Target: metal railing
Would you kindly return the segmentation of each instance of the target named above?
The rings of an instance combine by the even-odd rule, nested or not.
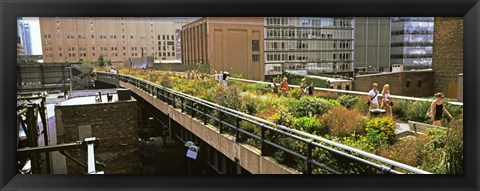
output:
[[[376,174],[380,173],[397,174],[409,173],[422,174],[432,174],[428,172],[420,169],[388,159],[320,137],[280,125],[275,124],[266,120],[253,116],[179,92],[173,90],[136,77],[118,74],[113,74],[101,72],[97,72],[97,77],[111,78],[131,84],[164,102],[201,121],[206,125],[211,125],[219,129],[220,133],[227,133],[235,137],[235,141],[249,144],[259,149],[262,156],[271,156],[277,159],[284,160],[279,162],[296,169],[306,174],[325,172],[336,174],[354,173],[369,173]]]
[[[364,92],[347,90],[341,90],[325,88],[314,87],[315,90],[320,91],[348,94],[358,95],[367,96],[369,95],[368,92]],[[432,102],[433,100],[434,99],[421,98],[404,96],[396,95],[391,95],[391,97],[397,99],[401,99],[415,101],[423,101]],[[244,79],[237,78],[233,78],[229,77],[228,79],[231,80],[240,81],[250,83],[260,83],[268,85],[270,85],[273,83],[269,82],[259,81]],[[450,104],[459,106],[463,106],[463,102],[457,102],[451,101]],[[296,88],[300,88],[300,86],[296,85],[287,85],[290,87]],[[377,96],[382,97],[382,94]]]

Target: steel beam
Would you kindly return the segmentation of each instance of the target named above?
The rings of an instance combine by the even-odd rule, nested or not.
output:
[[[49,152],[56,151],[69,150],[76,149],[80,148],[83,144],[83,142],[77,141],[79,142],[56,145],[53,145],[41,147],[37,147],[27,148],[17,149],[17,153],[21,154],[22,153],[30,154],[32,153],[36,153]]]

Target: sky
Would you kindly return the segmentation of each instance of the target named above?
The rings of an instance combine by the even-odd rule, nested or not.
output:
[[[32,45],[32,54],[35,55],[42,55],[41,38],[40,31],[39,18],[37,17],[23,17],[24,22],[30,24],[30,28]]]

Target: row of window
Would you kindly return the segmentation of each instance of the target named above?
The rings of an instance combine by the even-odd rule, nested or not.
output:
[[[318,50],[316,51],[325,50],[336,50],[340,49],[349,50],[353,48],[352,45],[353,41],[339,41],[341,40],[333,41],[325,41],[305,40],[267,40],[269,41],[265,41],[265,51],[280,50],[284,51],[293,50],[313,50],[311,51]]]
[[[161,40],[160,37],[163,36],[162,40],[170,40],[174,40],[174,35],[163,35],[158,35],[158,40]],[[53,35],[49,34],[45,34],[43,35],[45,39],[51,39]],[[68,39],[74,39],[75,37],[75,35],[71,34],[67,34],[66,37]],[[84,34],[80,35],[79,33],[78,38],[79,39],[85,39],[85,35]],[[107,39],[107,35],[100,35],[99,39]],[[110,35],[110,39],[117,39],[117,35]],[[134,39],[137,37],[134,35],[130,35],[130,39]],[[61,38],[62,35],[61,34],[57,34],[57,38]],[[145,39],[145,36],[139,36],[140,39]],[[95,38],[95,35],[91,34],[93,35],[90,35],[90,38]],[[126,39],[126,35],[122,35],[122,39]],[[154,37],[155,36],[151,36],[152,41]],[[173,43],[173,41],[171,41],[167,43]],[[168,37],[165,39],[165,36]]]
[[[344,72],[348,71],[352,71],[352,67],[353,63],[339,62],[327,62],[323,63],[293,63],[271,64],[266,64],[265,66],[265,70],[267,75],[276,72],[280,72],[282,71],[282,67],[285,67],[285,70],[315,70],[325,72],[343,71]]]
[[[163,56],[175,56],[175,53],[171,53],[165,54],[165,52],[163,52]],[[79,57],[87,57],[87,53],[79,53]],[[74,57],[77,55],[74,53],[68,53],[68,57]],[[51,53],[47,53],[49,54],[45,54],[47,58],[48,57],[53,57],[53,54]],[[131,53],[131,56],[137,56],[140,54],[138,53]],[[114,52],[116,53],[111,53],[111,56],[118,56],[118,53]],[[61,53],[58,54],[59,57],[63,57],[63,54]],[[92,56],[95,57],[96,55],[96,53],[92,53]],[[158,56],[162,56],[162,54],[160,53],[158,53]],[[126,53],[123,53],[123,56],[126,56]],[[155,53],[152,53],[152,55],[155,55]],[[106,53],[103,54],[106,55]]]
[[[287,61],[296,62],[294,61],[303,62],[316,62],[320,61],[341,60],[350,61],[353,59],[352,54],[351,52],[287,52],[289,53],[281,52],[269,52],[265,53],[266,62],[280,62]]]
[[[301,28],[266,28],[265,31],[266,36],[265,37],[266,39],[271,38],[287,38],[291,39],[291,38],[314,39],[353,39],[353,30],[347,30],[325,29],[315,29],[309,28],[311,29]]]
[[[267,17],[266,20],[266,26],[283,26],[306,27],[331,27],[344,28],[348,28],[352,27],[353,19],[349,18],[317,18],[297,17]]]

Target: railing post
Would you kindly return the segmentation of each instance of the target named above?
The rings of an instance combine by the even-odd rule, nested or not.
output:
[[[219,110],[219,119],[218,117],[219,125],[219,130],[221,135],[223,132],[223,127],[222,129],[223,125],[222,121],[223,115],[223,114],[221,110]]]
[[[194,109],[194,104],[195,104],[193,100],[191,102],[191,117],[194,118],[195,116],[196,111]]]
[[[184,110],[184,99],[185,98],[181,97],[181,111],[183,114]]]
[[[265,130],[264,125],[260,125],[261,135],[261,149],[260,147],[261,151],[261,156],[265,156],[265,150],[266,144],[264,143],[265,137]]]
[[[238,115],[235,115],[235,125],[236,123],[235,128],[235,142],[240,142],[240,137],[238,128],[239,129],[240,127],[240,121]]]
[[[311,174],[312,172],[312,167],[311,163],[312,157],[312,141],[308,141],[307,144],[307,150],[306,167],[306,174]]]
[[[207,125],[206,110],[206,106],[202,104],[203,105],[202,109],[203,109],[202,113],[203,111],[203,117],[204,125]]]

